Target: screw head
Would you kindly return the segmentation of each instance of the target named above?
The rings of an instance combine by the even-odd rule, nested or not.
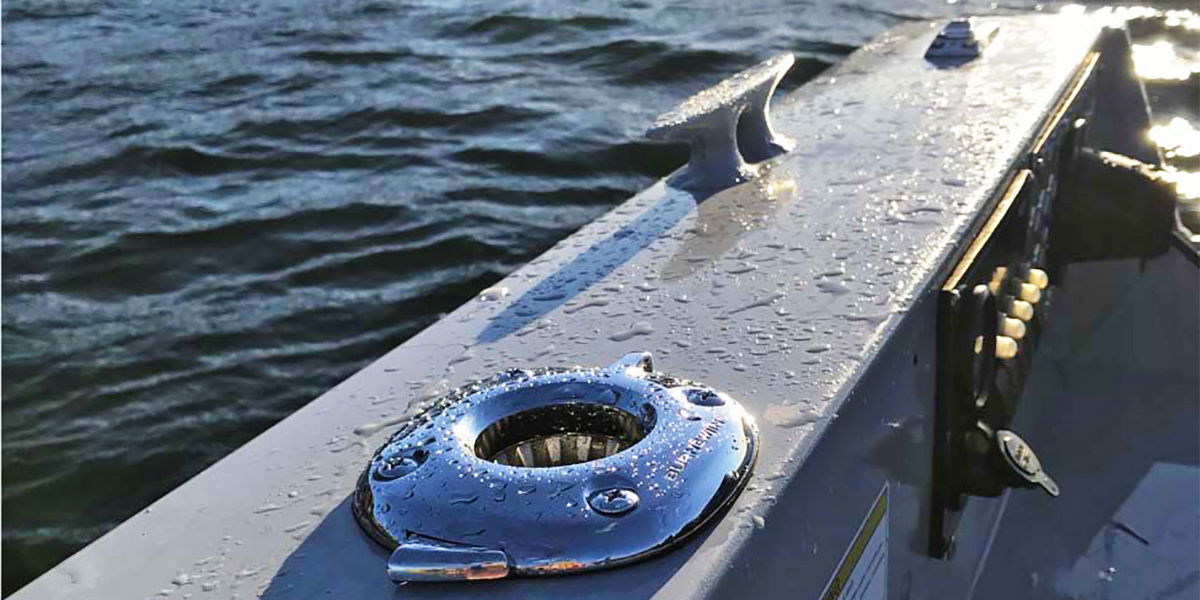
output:
[[[399,453],[385,458],[378,463],[374,472],[375,478],[384,481],[397,479],[415,471],[424,463],[429,453],[425,449],[418,448],[404,450]]]
[[[685,396],[690,403],[700,406],[712,407],[721,406],[725,404],[724,400],[715,390],[700,388],[687,388],[684,392]]]
[[[594,492],[588,499],[589,506],[598,513],[608,516],[620,516],[630,512],[636,508],[640,500],[635,491],[627,488],[609,488]]]

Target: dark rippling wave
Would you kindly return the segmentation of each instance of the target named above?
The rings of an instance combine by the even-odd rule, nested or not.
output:
[[[943,0],[808,2],[761,1],[741,8],[727,2],[608,1],[577,7],[570,3],[302,0],[145,2],[134,0],[11,0],[3,4],[3,590],[7,594],[495,281],[685,160],[685,150],[648,145],[640,135],[655,114],[719,78],[786,49],[800,58],[784,87],[795,87],[898,21],[960,12]],[[1026,10],[1032,2],[969,6],[969,12]]]

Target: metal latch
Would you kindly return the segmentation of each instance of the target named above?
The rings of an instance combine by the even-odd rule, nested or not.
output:
[[[995,435],[1000,457],[1009,475],[1008,479],[1009,485],[1016,487],[1039,487],[1052,496],[1056,497],[1060,494],[1058,486],[1042,467],[1040,461],[1030,446],[1015,433],[1007,430],[998,430]]]

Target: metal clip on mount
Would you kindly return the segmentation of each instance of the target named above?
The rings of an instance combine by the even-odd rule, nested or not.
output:
[[[783,53],[737,74],[691,97],[672,110],[658,117],[647,132],[647,137],[653,140],[672,142],[688,142],[691,151],[687,167],[675,184],[686,189],[699,190],[717,190],[750,180],[757,170],[749,163],[760,162],[788,151],[795,142],[773,131],[769,117],[769,105],[771,97],[781,79],[795,62],[792,53]],[[742,135],[739,139],[739,122],[743,122]]]

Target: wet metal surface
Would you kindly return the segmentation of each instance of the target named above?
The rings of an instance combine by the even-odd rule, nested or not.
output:
[[[10,591],[106,532],[596,217],[686,161],[687,150],[643,140],[646,125],[683,98],[775,54],[792,51],[798,61],[780,86],[791,91],[888,27],[904,21],[963,14],[1033,12],[1036,0],[991,5],[933,0],[831,2],[763,0],[746,7],[717,2],[601,1],[582,6],[506,1],[475,3],[304,0],[253,4],[16,0],[4,3],[4,420],[4,591]],[[1177,11],[1165,19],[1140,22],[1136,44],[1149,48],[1145,71],[1192,78],[1152,80],[1157,126],[1184,119],[1195,131],[1197,19]],[[757,216],[781,203],[752,203],[746,212],[711,211],[705,201],[697,230],[724,231],[695,242],[726,241],[728,232],[758,228]],[[1174,134],[1162,140],[1182,189],[1197,190],[1198,155],[1183,157]],[[551,351],[543,364],[574,361]],[[1200,215],[1192,192],[1191,223]],[[542,302],[519,307],[535,315]]]
[[[758,473],[724,518],[673,553],[620,570],[570,578],[506,581],[451,591],[461,597],[598,597],[620,588],[625,597],[712,595],[771,584],[753,569],[786,558],[792,584],[818,591],[837,562],[849,514],[878,495],[880,481],[893,480],[895,575],[916,599],[929,584],[956,595],[967,587],[980,556],[973,545],[959,563],[931,564],[914,551],[922,488],[904,473],[921,465],[896,452],[877,461],[866,448],[816,443],[836,427],[863,427],[841,440],[900,435],[920,440],[920,414],[908,425],[891,412],[919,392],[901,374],[870,398],[851,395],[868,374],[922,373],[929,360],[924,338],[923,294],[969,227],[993,197],[1054,99],[1088,49],[1094,32],[1079,22],[1043,16],[1002,24],[993,55],[956,70],[938,70],[922,58],[939,25],[916,23],[884,34],[832,71],[773,105],[775,127],[798,142],[795,150],[770,162],[778,172],[794,174],[787,201],[753,214],[772,216],[729,230],[723,243],[696,243],[703,205],[691,194],[657,183],[506,279],[485,298],[465,305],[175,492],[26,589],[20,598],[57,598],[85,593],[102,598],[145,597],[170,586],[175,575],[210,563],[226,590],[291,597],[376,597],[445,595],[445,589],[409,585],[397,590],[379,574],[387,553],[358,532],[346,500],[362,465],[389,427],[402,422],[457,385],[513,365],[602,364],[634,345],[651,351],[678,376],[705,382],[736,397],[763,430]],[[830,473],[832,462],[808,461],[811,452],[853,452],[856,469]],[[974,502],[978,522],[992,523],[1003,507]],[[884,341],[920,348],[921,356],[881,352]],[[665,278],[669,266],[685,247],[690,270]],[[821,514],[807,513],[820,497],[836,510]],[[967,539],[987,539],[986,532],[967,530]],[[229,480],[242,484],[237,494],[227,493]],[[802,474],[818,478],[820,485],[806,485]],[[772,559],[767,549],[789,549]]]
[[[394,551],[386,569],[393,581],[447,581],[476,578],[470,568],[486,550],[504,557],[505,571],[489,576],[561,574],[612,567],[639,560],[678,544],[734,499],[747,482],[759,445],[753,421],[735,400],[700,383],[673,378],[654,370],[649,353],[632,353],[606,368],[512,370],[455,390],[433,401],[429,408],[405,422],[377,452],[359,480],[354,499],[355,516],[370,536]],[[485,448],[518,446],[514,459],[497,462]],[[396,476],[394,464],[410,462],[414,451],[426,458]],[[550,409],[559,411],[544,421],[521,416]],[[630,417],[628,422],[595,413],[599,410]],[[437,547],[437,566],[429,557]]]

